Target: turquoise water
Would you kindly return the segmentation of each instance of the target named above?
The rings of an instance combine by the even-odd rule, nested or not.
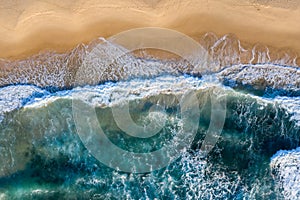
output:
[[[279,103],[272,99],[267,99],[234,91],[221,85],[210,85],[197,78],[187,77],[171,77],[167,76],[148,80],[150,91],[167,84],[173,84],[173,88],[179,89],[174,81],[196,84],[195,91],[199,100],[201,111],[197,134],[191,146],[180,154],[180,156],[164,168],[152,172],[141,174],[119,172],[108,167],[94,158],[85,147],[77,134],[72,111],[72,98],[76,97],[71,92],[84,95],[91,102],[107,97],[100,92],[108,92],[125,87],[129,89],[131,85],[142,84],[141,88],[148,88],[142,85],[145,80],[137,79],[127,82],[88,87],[89,95],[85,94],[88,88],[80,88],[66,92],[49,93],[45,98],[33,96],[31,101],[22,108],[7,114],[1,124],[1,156],[2,163],[0,185],[2,195],[9,199],[13,198],[20,199],[54,199],[61,198],[72,199],[76,198],[85,199],[115,199],[126,198],[133,199],[142,198],[175,199],[198,198],[203,199],[216,198],[225,199],[260,198],[271,199],[280,198],[280,190],[274,183],[269,165],[271,156],[281,149],[292,149],[299,146],[299,129],[295,120],[291,120],[292,115]],[[120,129],[114,121],[111,109],[114,104],[102,106],[95,106],[98,120],[107,137],[116,145],[128,151],[148,152],[162,147],[165,142],[171,139],[179,128],[180,114],[178,103],[172,101],[164,103],[168,119],[165,127],[156,135],[148,139],[135,138],[127,135]],[[211,105],[210,100],[206,100],[209,93],[213,91],[211,87],[219,87],[224,90],[227,98],[227,108],[225,124],[221,135],[216,145],[206,158],[201,155],[200,147],[209,125]],[[149,108],[171,93],[155,90],[155,94],[146,97],[141,90],[141,96],[130,98],[131,115],[137,122],[149,114]],[[25,86],[10,86],[14,87],[27,87]]]
[[[156,69],[151,75],[139,74],[124,77],[123,71],[119,72],[117,80],[109,81],[101,80],[99,84],[66,88],[56,87],[43,87],[41,79],[31,85],[18,81],[13,85],[4,84],[0,90],[0,136],[0,199],[283,199],[284,187],[276,177],[278,171],[270,165],[272,156],[280,150],[292,150],[300,146],[299,109],[300,105],[298,80],[299,69],[293,66],[265,64],[233,65],[207,75],[187,75],[175,71],[159,70],[167,64],[152,60],[143,60],[144,64]],[[191,143],[179,151],[177,156],[170,154],[162,155],[171,161],[165,166],[145,173],[124,172],[110,167],[100,160],[112,160],[119,155],[115,152],[104,153],[100,150],[95,153],[84,143],[78,131],[83,128],[88,133],[98,134],[96,125],[91,122],[88,127],[78,127],[74,113],[74,104],[77,100],[84,103],[87,109],[79,111],[89,124],[93,117],[86,114],[88,109],[94,110],[97,121],[107,138],[117,147],[127,152],[149,153],[161,149],[168,143],[176,145],[180,140],[176,137],[181,134],[190,135],[192,131],[186,131],[185,126],[189,127],[197,124],[197,129]],[[157,133],[147,138],[139,138],[131,136],[119,126],[113,112],[118,106],[123,106],[127,101],[132,121],[141,127],[153,124],[153,129],[165,122]],[[224,124],[216,143],[210,151],[205,153],[202,148],[212,119],[214,103],[220,98],[225,99],[224,107],[226,111]],[[190,120],[184,120],[183,106],[198,105]],[[186,91],[191,91],[198,101],[182,104],[180,99],[184,96]],[[93,137],[86,141],[93,142]],[[108,74],[117,72],[112,70]]]

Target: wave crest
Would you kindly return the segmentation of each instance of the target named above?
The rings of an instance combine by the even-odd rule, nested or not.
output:
[[[159,59],[147,53],[137,57],[134,53],[130,54],[126,54],[120,58],[111,61],[116,51],[122,51],[122,47],[100,38],[87,45],[81,44],[69,52],[61,54],[50,52],[45,52],[31,57],[27,59],[14,61],[4,60],[0,60],[0,86],[15,84],[33,84],[41,87],[70,88],[75,86],[76,73],[90,53],[95,50],[99,53],[94,57],[89,57],[88,68],[92,73],[92,77],[86,76],[83,80],[82,84],[92,84],[110,81],[126,80],[139,77],[147,78],[154,77],[164,74],[176,75],[181,74],[191,74],[197,76],[219,72],[226,68],[230,68],[237,65],[243,65],[243,68],[248,68],[252,71],[256,71],[254,79],[264,78],[266,73],[261,73],[261,67],[253,68],[255,64],[267,64],[266,71],[270,72],[279,65],[293,67],[294,71],[285,70],[285,77],[292,77],[295,70],[299,72],[296,53],[289,50],[279,49],[272,49],[261,44],[257,44],[248,48],[239,41],[234,34],[229,34],[219,38],[214,33],[207,33],[197,40],[209,54],[209,59],[199,56],[198,60],[201,65],[206,65],[205,68],[196,69],[184,60],[168,58],[164,59]],[[269,76],[275,81],[279,74],[271,72]],[[223,79],[227,78],[226,74],[222,73]],[[242,70],[250,75],[253,72],[247,72],[247,70]],[[281,82],[285,85],[291,84],[290,83]],[[298,82],[292,84],[299,84]]]

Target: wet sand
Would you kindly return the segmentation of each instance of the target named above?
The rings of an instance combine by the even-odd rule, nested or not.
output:
[[[281,0],[272,1],[268,0],[191,0],[184,1],[178,0],[103,0],[99,1],[93,0],[67,0],[63,1],[53,0],[28,0],[24,1],[18,0],[0,0],[0,58],[23,58],[37,53],[43,50],[52,50],[63,52],[73,48],[80,43],[87,43],[98,37],[107,37],[128,29],[149,26],[155,26],[173,29],[184,33],[190,36],[197,36],[207,32],[213,32],[219,35],[234,33],[240,40],[251,44],[262,43],[270,47],[292,49],[300,54],[300,8],[295,1]]]

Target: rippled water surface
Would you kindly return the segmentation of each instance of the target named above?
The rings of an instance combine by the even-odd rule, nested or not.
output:
[[[122,47],[101,39],[97,40],[86,46],[82,45],[67,54],[44,53],[21,61],[1,61],[0,82],[0,172],[0,199],[239,199],[293,199],[300,198],[298,168],[300,164],[299,148],[300,122],[300,73],[297,63],[297,57],[292,54],[279,51],[272,51],[261,45],[257,45],[250,49],[243,48],[235,36],[229,35],[219,38],[212,34],[205,34],[200,42],[209,53],[211,59],[198,58],[203,67],[195,68],[184,60],[176,59],[159,59],[152,57],[138,57],[132,54],[127,54],[107,64],[103,60],[109,59],[118,51],[123,51]],[[95,155],[83,142],[74,115],[74,103],[77,101],[83,102],[88,108],[94,109],[97,121],[107,138],[115,145],[128,152],[148,153],[160,149],[170,141],[175,145],[179,142],[176,136],[183,133],[187,135],[192,134],[183,126],[192,126],[193,120],[183,121],[182,106],[197,105],[199,117],[196,133],[190,145],[180,151],[165,167],[145,173],[130,173],[111,168],[97,158],[109,159],[115,156],[114,152]],[[164,121],[163,128],[159,129],[158,133],[148,138],[139,138],[128,135],[119,125],[114,116],[113,110],[124,103],[128,103],[131,119],[140,126],[153,125],[153,129]],[[222,98],[226,99],[224,107],[226,111],[224,126],[216,144],[206,156],[201,147],[207,135],[210,124],[214,102]],[[91,72],[81,74],[79,84],[76,74],[85,61],[86,55],[92,51],[98,53],[91,57],[85,69]],[[196,95],[197,101],[184,104],[179,103],[188,90]],[[86,130],[97,132],[95,126],[92,122]],[[82,115],[89,123],[92,119],[82,110]],[[165,154],[166,158],[172,154]]]

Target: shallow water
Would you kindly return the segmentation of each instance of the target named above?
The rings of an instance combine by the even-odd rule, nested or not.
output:
[[[108,66],[97,68],[92,75],[81,77],[85,84],[76,85],[76,73],[70,70],[81,64],[85,54],[91,48],[95,48],[105,58],[122,49],[114,44],[96,41],[87,47],[80,46],[69,54],[47,54],[19,62],[6,62],[1,74],[0,121],[0,199],[198,199],[277,199],[288,198],[294,188],[284,186],[280,178],[282,170],[272,163],[279,162],[276,156],[279,150],[292,150],[300,146],[299,87],[300,73],[296,63],[296,58],[271,59],[268,51],[256,51],[257,46],[247,53],[232,36],[225,36],[212,42],[215,36],[208,34],[203,37],[204,46],[214,52],[204,71],[196,71],[181,60],[160,60],[153,58],[137,58],[132,55],[126,55]],[[107,166],[104,161],[113,161],[117,157],[120,165],[129,166],[134,160],[127,160],[126,154],[101,150],[95,152],[86,145],[94,142],[95,138],[82,138],[86,135],[98,133],[99,124],[105,135],[115,146],[127,152],[149,153],[163,148],[166,144],[187,146],[173,154],[165,149],[158,163],[168,159],[167,164],[153,171],[141,173],[123,172]],[[130,135],[119,125],[128,121],[119,122],[113,112],[127,103],[133,122],[142,127],[150,126],[148,132],[160,127],[157,133],[147,138],[138,138]],[[202,151],[207,138],[215,104],[221,99],[224,103],[220,108],[226,110],[224,117],[224,125],[215,145],[209,152]],[[196,96],[197,101],[183,100],[188,91]],[[194,136],[190,143],[179,137],[182,133],[186,136]],[[89,109],[94,111],[97,122],[97,127],[89,113]],[[190,119],[185,121],[183,109],[192,114]],[[77,119],[85,119],[86,123],[79,125]],[[97,60],[92,60],[91,66],[97,66]],[[198,127],[193,135],[193,131],[192,126]]]

